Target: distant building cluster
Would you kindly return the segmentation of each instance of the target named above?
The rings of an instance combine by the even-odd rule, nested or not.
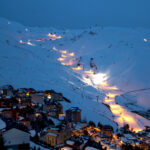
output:
[[[64,111],[63,108],[63,102],[70,103],[72,102],[65,97],[64,97],[62,93],[58,93],[53,90],[39,91],[32,88],[23,88],[15,89],[10,85],[6,85],[0,88],[0,150],[10,149],[17,150],[33,150],[40,149],[73,150],[117,150],[121,149],[136,150],[136,149],[143,150],[150,150],[150,127],[146,126],[144,130],[137,133],[130,131],[128,124],[114,132],[113,126],[108,125],[104,125],[103,122],[99,122],[98,125],[91,121],[82,120],[82,110],[78,107],[71,107]]]

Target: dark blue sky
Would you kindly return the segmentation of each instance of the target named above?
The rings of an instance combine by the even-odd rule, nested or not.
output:
[[[81,28],[88,27],[96,24],[104,26],[118,26],[139,27],[143,27],[150,28],[150,0],[0,0],[0,17],[2,17],[19,22],[25,25],[34,26],[51,26],[56,27],[77,28]]]

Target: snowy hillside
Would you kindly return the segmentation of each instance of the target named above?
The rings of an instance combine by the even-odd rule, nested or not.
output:
[[[129,110],[120,106],[115,104],[115,94],[119,95],[129,91],[141,89],[150,87],[150,72],[149,68],[150,62],[149,58],[150,56],[150,49],[149,51],[150,43],[150,30],[140,29],[114,28],[109,28],[95,27],[83,30],[57,30],[53,28],[35,28],[25,27],[19,24],[2,19],[0,19],[0,85],[11,84],[16,88],[21,87],[32,87],[36,89],[53,89],[59,92],[62,92],[64,96],[70,99],[72,103],[65,105],[65,109],[71,106],[79,106],[82,110],[82,118],[95,121],[96,123],[100,121],[104,124],[111,124],[115,129],[117,126],[116,121],[120,125],[131,122],[130,126],[139,129],[150,123],[147,119],[133,113],[128,112]],[[140,105],[145,108],[150,108],[150,103],[148,103],[150,92],[148,89],[146,93],[139,93],[134,101],[137,103],[137,108]],[[90,62],[91,58],[93,58],[93,62],[97,69],[91,71]],[[106,105],[110,106],[111,112],[106,106]],[[80,62],[80,66],[76,65]],[[120,114],[117,113],[121,110]]]

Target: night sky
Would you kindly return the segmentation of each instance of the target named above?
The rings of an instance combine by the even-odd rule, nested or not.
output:
[[[76,28],[84,28],[93,25],[97,24],[101,26],[105,26],[138,27],[143,27],[150,28],[150,0],[0,0],[0,17],[2,17],[19,22],[25,25],[32,26],[39,26],[46,27],[51,26],[55,27]]]

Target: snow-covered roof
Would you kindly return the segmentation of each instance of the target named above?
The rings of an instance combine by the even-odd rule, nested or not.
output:
[[[121,141],[125,143],[133,143],[133,140],[128,140],[127,138],[123,137],[121,137]]]
[[[128,139],[132,140],[137,139],[130,134],[124,134],[124,136]]]
[[[146,133],[145,130],[141,130],[143,131],[139,131],[138,134],[142,134]]]
[[[35,142],[31,142],[30,140],[30,147],[33,149],[35,146],[37,150],[39,148],[42,150],[49,150],[49,148],[46,148],[34,143]]]
[[[75,142],[70,140],[68,140],[67,139],[66,144],[70,145],[74,145]]]
[[[37,93],[37,95],[43,96],[45,94],[43,93]]]
[[[58,132],[59,128],[57,128],[51,127],[50,129],[53,130],[57,130]]]
[[[0,108],[0,112],[4,111],[5,110],[10,110],[10,108]]]
[[[53,136],[57,136],[57,134],[49,132],[46,134]]]
[[[77,107],[71,107],[70,110],[73,111],[79,111],[80,112],[82,110]]]
[[[150,137],[150,131],[147,135],[147,137]]]
[[[20,116],[19,115],[19,119],[20,121],[24,119],[24,117]]]
[[[5,96],[6,99],[10,99],[11,97],[7,95],[8,96]]]
[[[127,142],[127,139],[123,137],[121,137],[121,141],[125,143]]]
[[[6,127],[6,123],[2,120],[0,118],[0,130],[4,129]]]
[[[75,127],[76,130],[80,130],[82,128],[87,126],[87,124],[85,123],[77,123]]]
[[[97,150],[99,149],[92,147],[88,146],[84,149],[87,150]]]
[[[36,131],[34,130],[30,130],[31,137],[34,137],[36,133]]]
[[[55,125],[55,126],[60,125],[61,122],[57,119],[53,118],[49,116],[48,115],[48,119],[51,119]]]
[[[4,143],[5,146],[10,146],[15,145],[26,144],[30,142],[30,134],[19,129],[13,128],[11,129],[10,129],[6,131],[3,133]]]

